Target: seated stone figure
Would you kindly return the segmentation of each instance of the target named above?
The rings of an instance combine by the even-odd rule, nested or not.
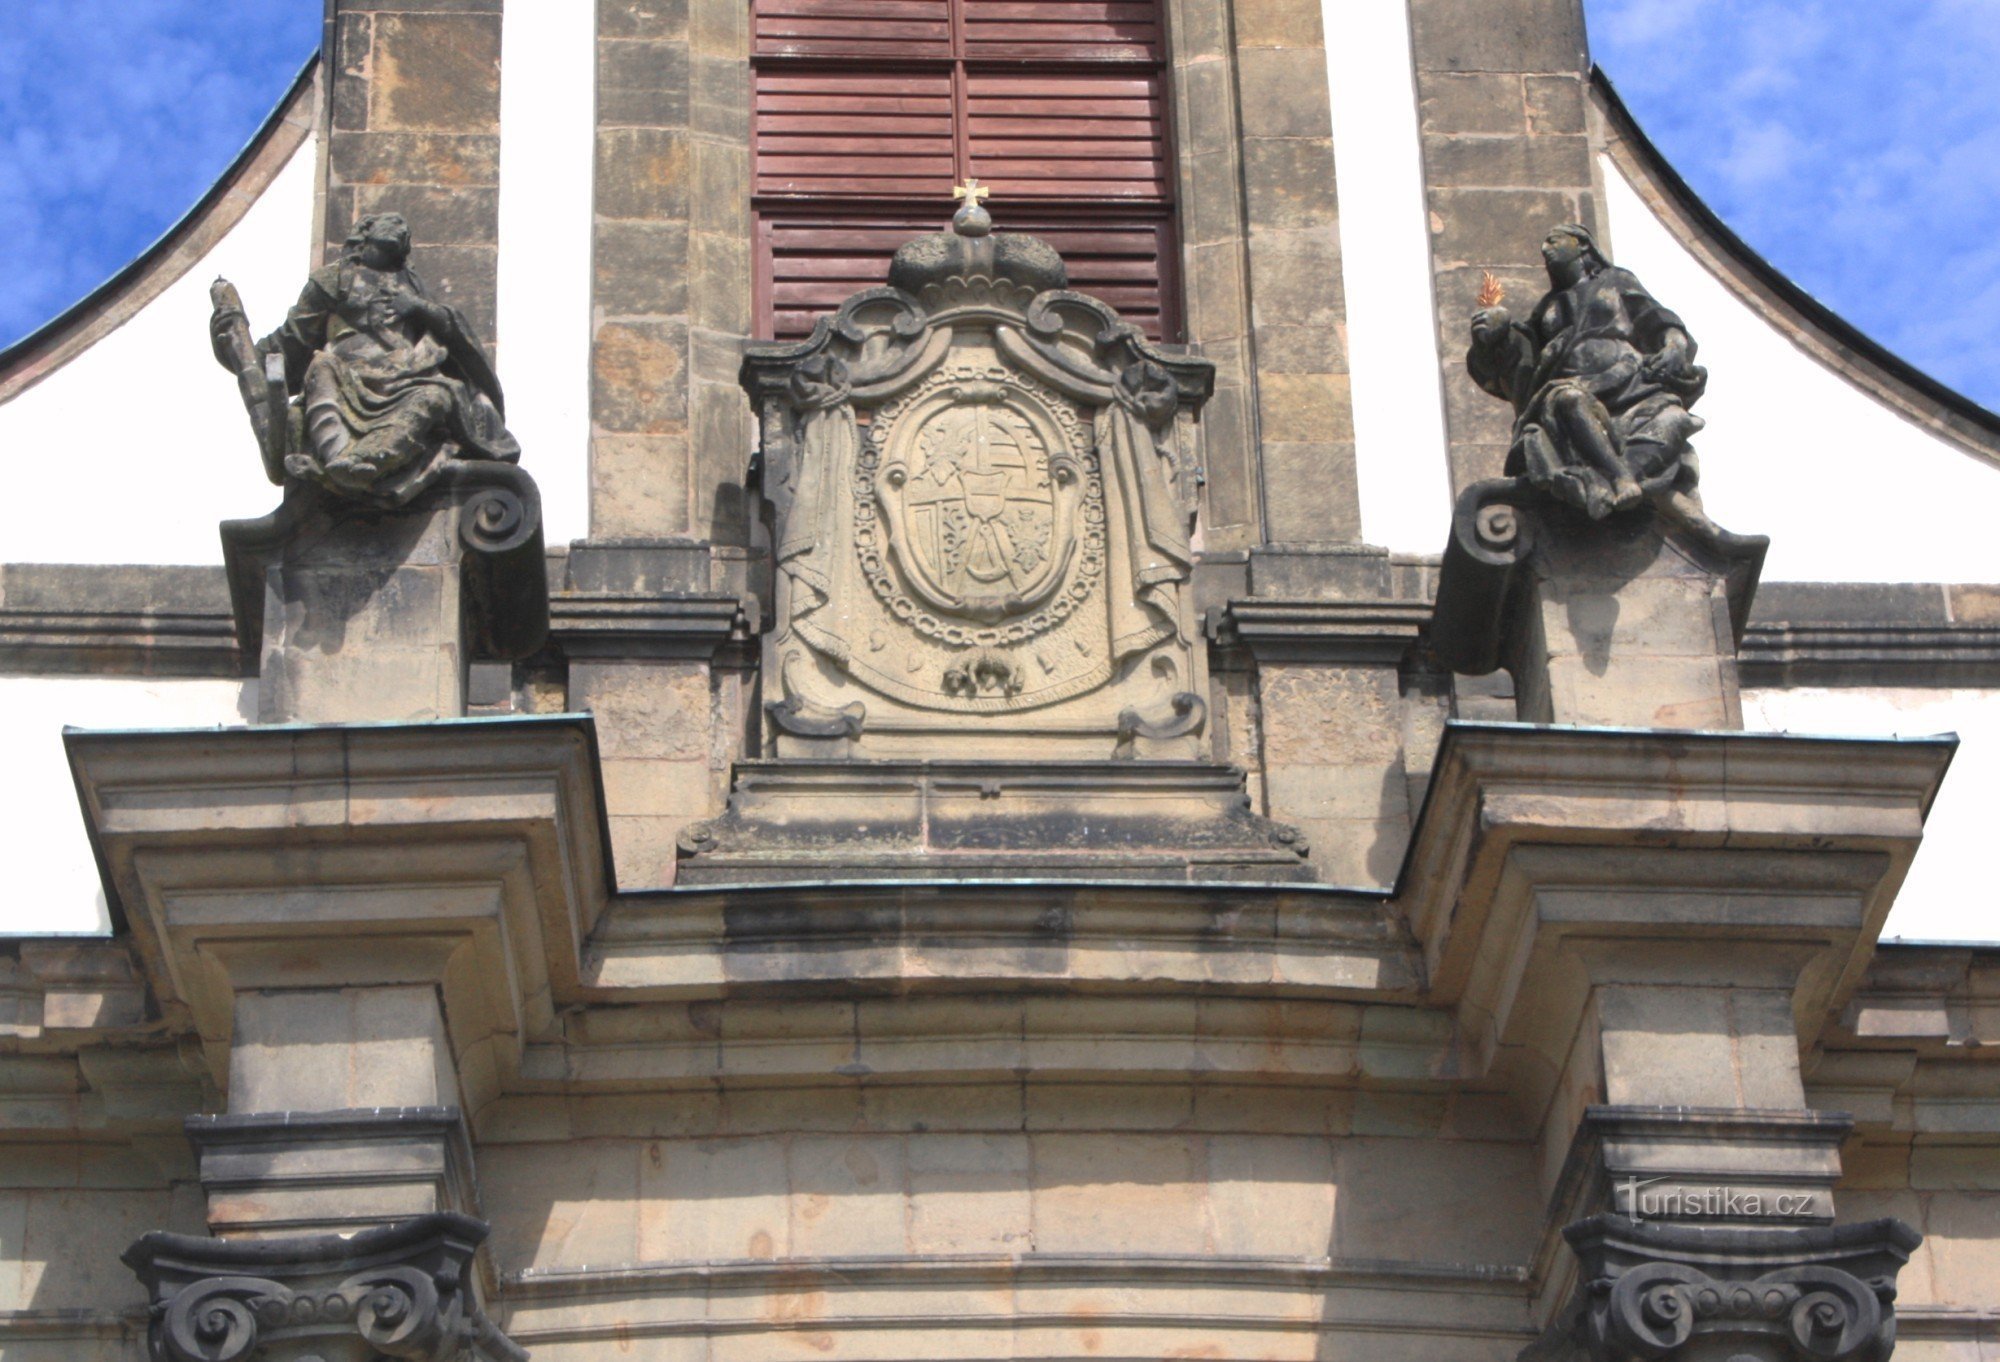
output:
[[[1633,274],[1608,262],[1584,227],[1566,224],[1549,232],[1541,248],[1552,286],[1526,321],[1515,321],[1495,296],[1482,295],[1483,306],[1472,316],[1468,371],[1483,389],[1512,403],[1517,414],[1506,471],[1597,519],[1638,505],[1644,498],[1692,492],[1696,466],[1688,439],[1705,424],[1688,410],[1705,389],[1706,371],[1692,363],[1696,348],[1679,317],[1658,303]]]
[[[212,338],[218,361],[238,374],[274,480],[302,480],[340,496],[386,506],[404,505],[432,484],[450,460],[519,460],[519,445],[504,425],[502,392],[485,351],[459,311],[429,299],[409,263],[410,230],[400,214],[367,215],[353,227],[338,261],[313,272],[282,327],[254,345],[235,289],[219,279],[213,290]],[[285,394],[299,399],[287,410]]]

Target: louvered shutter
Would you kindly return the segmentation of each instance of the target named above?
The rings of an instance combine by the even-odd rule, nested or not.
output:
[[[950,188],[970,174],[992,188],[994,217],[1002,230],[1031,231],[1051,241],[1068,259],[1074,286],[1101,295],[1156,337],[1177,337],[1178,288],[1159,6],[1155,0],[755,0],[755,170],[761,318],[766,334],[794,338],[855,290],[884,282],[892,250],[916,232],[938,230],[951,211]]]

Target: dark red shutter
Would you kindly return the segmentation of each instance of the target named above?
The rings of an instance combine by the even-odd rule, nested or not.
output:
[[[1162,49],[1159,5],[1141,0],[962,0],[963,51],[968,61],[1015,58],[1038,62],[1087,60],[1158,63]]]
[[[764,195],[950,198],[955,169],[952,75],[947,71],[863,72],[839,68],[761,68],[756,75],[756,193]]]
[[[913,234],[941,229],[954,209],[950,188],[970,174],[993,190],[989,205],[1001,230],[1031,231],[1051,241],[1069,261],[1073,286],[1103,297],[1157,338],[1178,338],[1178,288],[1160,9],[1157,0],[755,0],[755,170],[761,318],[765,334],[794,338],[855,290],[885,281],[889,255]]]
[[[757,0],[753,8],[756,56],[950,58],[952,54],[950,0]]]

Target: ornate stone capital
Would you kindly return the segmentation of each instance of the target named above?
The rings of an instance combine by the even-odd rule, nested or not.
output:
[[[154,1232],[142,1237],[122,1256],[150,1293],[149,1348],[154,1362],[375,1362],[379,1359],[420,1359],[424,1362],[526,1362],[528,1355],[484,1315],[472,1286],[472,1259],[489,1230],[483,1222],[458,1214],[433,1214],[348,1237],[330,1235],[250,1241],[228,1241]]]
[[[1581,1274],[1567,1338],[1529,1352],[1587,1358],[1592,1362],[1849,1362],[1885,1362],[1894,1349],[1896,1277],[1922,1236],[1899,1220],[1885,1219],[1851,1225],[1779,1230],[1641,1223],[1619,1215],[1600,1215],[1569,1226],[1564,1233],[1580,1261]]]

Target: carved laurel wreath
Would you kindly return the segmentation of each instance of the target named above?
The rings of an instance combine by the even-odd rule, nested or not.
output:
[[[876,411],[856,461],[853,488],[856,549],[862,571],[881,602],[896,618],[927,637],[952,649],[1017,645],[1056,628],[1090,597],[1104,571],[1106,535],[1101,468],[1089,428],[1080,422],[1072,405],[1051,389],[1002,365],[988,365],[975,370],[945,365],[893,403]],[[902,416],[936,390],[965,383],[970,378],[1005,384],[1037,399],[1054,416],[1083,471],[1079,550],[1072,580],[1040,609],[1005,624],[981,627],[937,615],[918,604],[900,584],[888,566],[875,497],[875,475],[888,439]]]

